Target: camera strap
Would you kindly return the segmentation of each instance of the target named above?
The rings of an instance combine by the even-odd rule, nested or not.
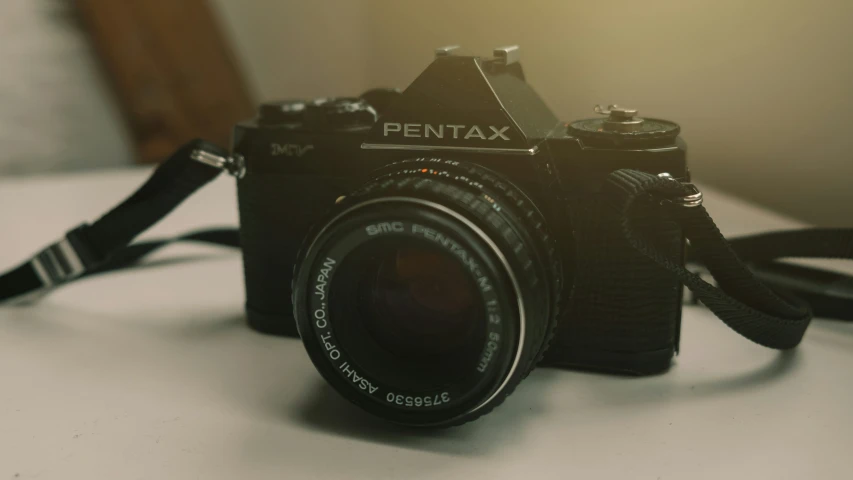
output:
[[[700,202],[690,201],[699,192],[692,186],[666,177],[628,169],[616,171],[609,175],[604,190],[604,195],[611,203],[614,221],[632,247],[665,269],[675,274],[696,297],[730,327],[745,337],[763,346],[778,349],[790,349],[799,344],[813,316],[812,307],[802,299],[780,289],[773,289],[758,279],[746,262],[765,262],[784,257],[853,259],[853,229],[824,229],[816,228],[775,232],[726,240]],[[632,226],[631,208],[636,201],[657,198],[673,220],[680,225],[689,243],[690,256],[706,268],[718,284],[713,285],[681,265],[670,260]],[[848,299],[847,307],[853,308]]]
[[[608,176],[603,195],[612,207],[604,221],[614,222],[633,248],[678,277],[698,299],[734,330],[756,343],[775,349],[793,349],[801,340],[815,311],[826,316],[849,319],[853,316],[853,278],[838,274],[834,285],[846,284],[847,290],[827,292],[812,291],[808,301],[768,285],[756,276],[756,265],[772,272],[773,260],[785,257],[830,258],[853,259],[853,229],[805,229],[775,232],[726,240],[701,204],[701,195],[694,186],[676,181],[672,177],[655,175],[634,170],[618,170]],[[157,168],[149,179],[131,196],[93,223],[80,225],[21,265],[0,276],[0,302],[47,291],[82,277],[130,267],[150,253],[174,242],[194,241],[239,248],[239,234],[236,228],[199,231],[168,239],[130,243],[140,234],[164,217],[195,191],[215,178],[224,169],[239,177],[243,166],[230,161],[228,151],[201,140],[195,140],[183,146]],[[710,273],[718,285],[713,285],[680,264],[671,261],[632,227],[631,210],[636,201],[648,200],[650,196],[658,200],[671,219],[681,226],[690,246],[690,258],[701,263]],[[801,270],[793,273],[804,275],[814,271]]]
[[[164,217],[198,189],[217,177],[222,170],[210,164],[193,159],[193,152],[205,152],[227,158],[229,152],[203,140],[195,140],[183,146],[157,167],[149,179],[131,196],[91,224],[83,224],[68,232],[65,237],[38,253],[29,261],[0,276],[0,302],[31,293],[44,291],[70,282],[82,276],[118,269],[131,264],[151,252],[170,242],[148,242],[141,244],[130,245],[133,239]],[[229,235],[214,232],[186,236],[187,239],[218,240]]]

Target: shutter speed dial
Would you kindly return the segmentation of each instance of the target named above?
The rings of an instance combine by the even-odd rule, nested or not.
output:
[[[638,110],[616,105],[609,105],[606,109],[596,104],[594,112],[608,117],[587,119],[576,121],[568,125],[567,133],[574,137],[594,142],[596,144],[601,143],[617,145],[635,145],[640,143],[670,141],[674,140],[680,132],[680,127],[676,123],[664,120],[638,117]]]

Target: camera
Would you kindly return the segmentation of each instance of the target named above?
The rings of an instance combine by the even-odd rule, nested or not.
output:
[[[477,418],[499,405],[536,365],[646,376],[667,370],[678,349],[682,294],[681,281],[627,245],[602,185],[609,173],[625,167],[688,181],[685,145],[674,122],[637,116],[637,110],[616,106],[596,107],[598,118],[561,122],[527,83],[514,46],[496,49],[492,57],[465,56],[450,47],[437,50],[434,59],[406,90],[374,89],[359,97],[269,102],[261,105],[258,116],[235,126],[232,152],[244,159],[245,175],[237,182],[248,323],[259,332],[300,337],[315,367],[334,389],[364,410],[396,423],[418,426],[451,426]],[[685,240],[680,229],[651,198],[635,206],[630,219],[673,263],[684,264]]]

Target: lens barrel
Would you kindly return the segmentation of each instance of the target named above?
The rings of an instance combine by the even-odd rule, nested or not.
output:
[[[562,276],[553,241],[536,206],[522,191],[495,173],[473,164],[433,158],[402,161],[377,172],[376,177],[347,197],[309,235],[297,261],[292,292],[295,315],[302,340],[315,367],[338,392],[363,409],[392,422],[416,426],[450,426],[474,419],[500,404],[541,358],[555,326]]]

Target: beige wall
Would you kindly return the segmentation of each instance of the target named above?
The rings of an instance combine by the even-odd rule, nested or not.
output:
[[[642,114],[675,120],[683,126],[696,179],[818,224],[853,224],[853,66],[853,1],[658,0],[593,2],[528,0],[454,1],[350,0],[302,2],[217,0],[262,98],[352,94],[370,85],[406,86],[432,58],[432,48],[457,42],[472,52],[487,55],[495,45],[520,44],[527,77],[560,117],[568,120],[590,116],[593,104],[618,102],[638,108]]]
[[[311,98],[318,96],[334,96],[357,95],[369,86],[367,21],[368,9],[364,0],[211,0],[211,4],[218,10],[223,27],[231,36],[236,54],[242,63],[258,99]]]

